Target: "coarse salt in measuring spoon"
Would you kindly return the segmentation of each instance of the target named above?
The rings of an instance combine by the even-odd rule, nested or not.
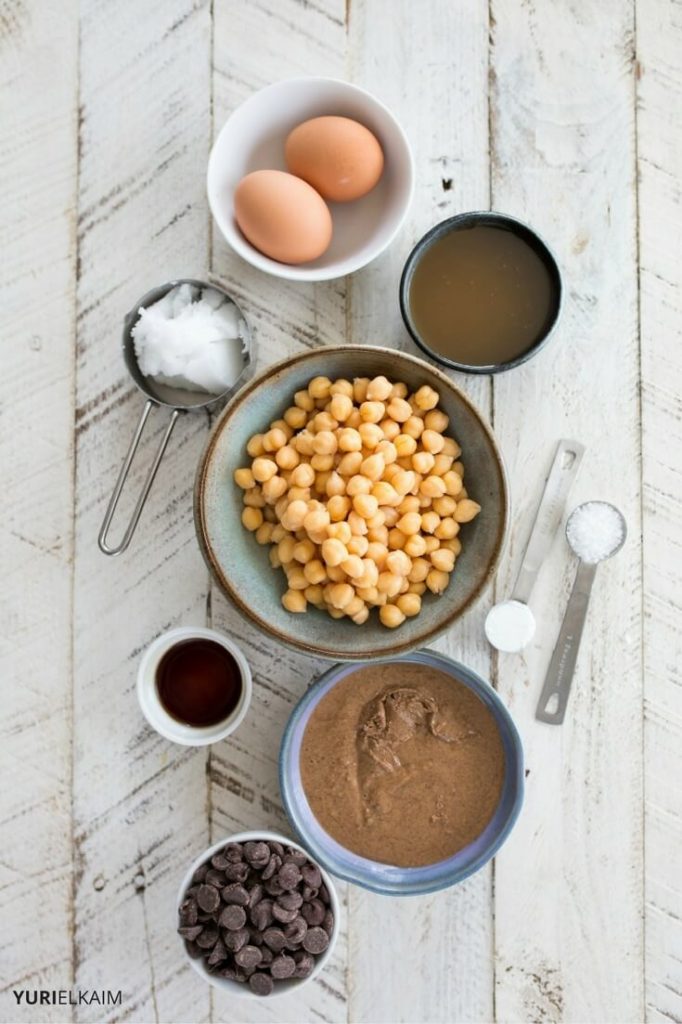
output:
[[[605,502],[591,501],[580,505],[571,516],[567,524],[566,535],[572,549],[582,561],[592,564],[598,563],[606,558],[619,547],[624,538],[625,529],[622,515],[615,507]]]

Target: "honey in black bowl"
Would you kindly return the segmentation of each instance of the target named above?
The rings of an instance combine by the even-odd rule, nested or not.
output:
[[[221,644],[208,638],[195,638],[178,642],[165,652],[158,665],[156,672],[156,686],[160,702],[167,713],[177,721],[193,727],[207,727],[216,725],[229,717],[239,705],[243,687],[241,671],[235,657]]]
[[[456,217],[437,226],[422,239],[409,258],[401,287],[401,300],[406,323],[416,342],[437,360],[456,367],[480,372],[507,368],[525,360],[549,334],[557,318],[560,304],[561,286],[557,265],[545,245],[531,230],[513,219],[496,214],[469,214]]]

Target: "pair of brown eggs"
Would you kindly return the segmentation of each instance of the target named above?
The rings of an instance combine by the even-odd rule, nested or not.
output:
[[[303,122],[291,131],[285,142],[285,159],[288,172],[276,170],[259,170],[246,175],[238,184],[234,194],[235,218],[244,236],[260,252],[281,263],[298,264],[315,260],[326,251],[332,240],[332,216],[326,201],[344,203],[359,199],[373,189],[382,175],[384,164],[383,151],[376,137],[363,125],[353,119],[337,116],[322,116]]]

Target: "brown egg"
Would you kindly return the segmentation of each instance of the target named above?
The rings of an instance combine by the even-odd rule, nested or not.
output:
[[[311,184],[325,198],[332,201],[345,202],[360,198],[374,188],[382,174],[384,163],[383,151],[377,139],[365,126],[350,118],[335,116],[323,116],[306,121],[296,127],[287,138],[285,146],[285,158],[289,170]]]
[[[239,227],[249,242],[260,251],[271,258],[284,263],[297,264],[314,260],[324,253],[330,243],[332,235],[332,221],[330,211],[321,196],[308,184],[299,177],[277,170],[258,170],[247,175],[238,183],[234,196],[234,212]]]

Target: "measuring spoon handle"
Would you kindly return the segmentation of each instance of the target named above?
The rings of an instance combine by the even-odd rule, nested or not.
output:
[[[558,638],[552,656],[536,711],[536,719],[551,724],[561,724],[564,719],[594,578],[596,573],[597,564],[580,562]]]

